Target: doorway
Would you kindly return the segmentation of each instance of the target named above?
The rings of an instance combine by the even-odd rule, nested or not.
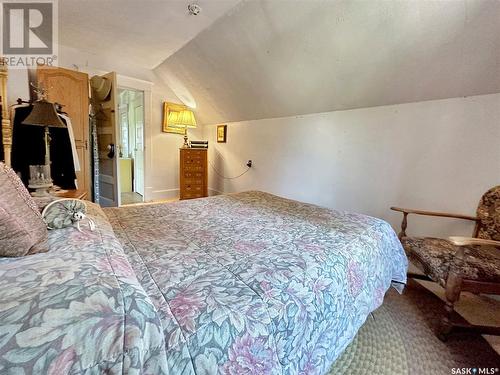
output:
[[[118,109],[118,125],[119,131],[118,137],[119,169],[119,179],[118,183],[121,200],[121,205],[140,203],[144,201],[144,93],[143,91],[126,88],[119,88],[118,93],[119,100]]]

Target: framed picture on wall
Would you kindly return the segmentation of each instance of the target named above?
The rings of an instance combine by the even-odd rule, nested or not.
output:
[[[227,125],[218,125],[217,128],[217,142],[220,143],[226,143],[227,139]]]
[[[184,105],[174,103],[164,102],[163,109],[163,119],[162,130],[163,132],[184,135],[185,131],[184,128],[180,127],[171,126],[168,120],[171,112],[179,112],[188,108]]]

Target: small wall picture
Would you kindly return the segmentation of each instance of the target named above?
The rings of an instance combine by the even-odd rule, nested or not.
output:
[[[217,142],[220,143],[226,143],[227,139],[227,125],[218,125],[217,128]]]

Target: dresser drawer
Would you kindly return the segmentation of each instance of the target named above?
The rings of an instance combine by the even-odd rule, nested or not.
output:
[[[202,159],[203,159],[206,153],[207,152],[202,152],[194,150],[185,150],[183,155],[184,155],[185,158]]]
[[[181,197],[180,199],[192,199],[205,197],[207,196],[201,193],[184,193]]]
[[[184,183],[186,186],[193,185],[203,185],[204,183],[203,177],[198,179],[194,178],[190,179],[186,178],[184,179]]]
[[[203,180],[204,178],[204,174],[202,171],[198,172],[193,172],[185,170],[183,175],[187,182],[188,179],[196,179]]]
[[[184,159],[184,163],[187,165],[199,165],[203,164],[203,159],[201,158],[197,158],[187,157]]]
[[[203,194],[204,190],[204,189],[203,185],[186,184],[183,189],[186,194]]]
[[[204,167],[202,164],[186,164],[183,166],[183,170],[186,172],[193,172],[204,173],[205,168]]]

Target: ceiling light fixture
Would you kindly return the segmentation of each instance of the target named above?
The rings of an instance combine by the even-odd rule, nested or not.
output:
[[[201,7],[198,4],[194,3],[190,3],[187,8],[189,12],[190,15],[194,15],[194,16],[198,15],[201,11]]]

